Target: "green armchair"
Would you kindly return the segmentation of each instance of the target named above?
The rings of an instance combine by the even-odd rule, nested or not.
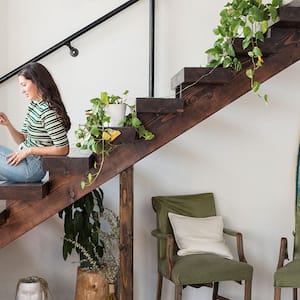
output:
[[[232,259],[228,259],[216,254],[209,253],[193,254],[182,256],[177,255],[178,247],[175,241],[172,227],[169,220],[168,213],[198,218],[203,218],[216,216],[214,197],[212,193],[205,193],[203,194],[173,196],[158,196],[152,198],[152,205],[157,217],[157,229],[152,231],[152,235],[157,238],[158,252],[158,269],[157,300],[161,300],[163,277],[167,278],[175,284],[175,300],[182,300],[182,289],[187,286],[197,287],[206,286],[213,288],[212,300],[229,300],[226,298],[218,295],[219,282],[226,281],[235,281],[239,283],[245,280],[245,285],[244,300],[251,300],[251,293],[253,269],[251,265],[247,264],[244,254],[242,234],[238,232],[224,228],[224,233],[236,238],[239,261]]]
[[[300,202],[299,204],[300,196],[300,147],[299,147],[297,163],[296,174],[296,192],[295,215],[295,226],[294,237],[293,260],[286,264],[284,264],[288,257],[288,246],[287,238],[283,237],[281,239],[279,255],[276,272],[274,274],[274,300],[281,300],[281,288],[293,288],[293,300],[297,300],[297,288],[300,288]]]
[[[297,300],[297,288],[300,288],[300,227],[300,207],[296,211],[296,225],[294,235],[294,239],[293,260],[286,264],[283,263],[288,259],[288,251],[287,247],[288,243],[286,237],[282,237],[280,245],[279,257],[277,265],[277,269],[274,275],[274,300],[281,300],[281,288],[293,288],[293,300]]]

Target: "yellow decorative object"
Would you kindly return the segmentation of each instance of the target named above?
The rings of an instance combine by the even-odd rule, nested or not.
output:
[[[110,140],[110,141],[114,141],[120,134],[121,136],[121,131],[117,130],[113,130],[110,134],[111,135]]]
[[[113,141],[120,135],[121,135],[121,131],[112,129],[111,128],[107,128],[104,132],[103,130],[102,136],[103,140],[112,142]]]
[[[104,131],[102,134],[102,136],[103,140],[108,141],[110,141],[111,136],[110,135],[108,132]]]

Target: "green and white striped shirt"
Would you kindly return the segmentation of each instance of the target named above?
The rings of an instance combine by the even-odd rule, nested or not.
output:
[[[31,101],[28,107],[26,116],[22,127],[21,132],[27,135],[25,142],[21,143],[20,148],[24,148],[46,146],[54,146],[60,147],[65,146],[69,144],[68,140],[67,133],[64,127],[61,119],[59,118],[54,110],[50,109],[48,103],[44,101]]]

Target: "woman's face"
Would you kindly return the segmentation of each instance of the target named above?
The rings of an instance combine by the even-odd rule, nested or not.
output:
[[[42,100],[42,99],[38,91],[36,84],[35,84],[30,80],[25,78],[24,76],[20,75],[18,78],[20,86],[21,86],[21,93],[25,95],[29,100]]]

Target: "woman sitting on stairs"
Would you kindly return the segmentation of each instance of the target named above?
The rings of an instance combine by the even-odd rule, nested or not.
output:
[[[51,155],[67,155],[69,151],[69,143],[67,133],[71,126],[69,117],[67,113],[56,84],[48,70],[42,64],[34,62],[26,65],[18,74],[18,78],[22,93],[30,100],[24,122],[21,131],[17,131],[4,112],[0,112],[0,124],[5,126],[14,140],[19,146],[17,151],[11,150],[4,146],[0,145],[0,181],[27,182],[38,182],[42,180],[46,173],[43,169],[42,160],[42,156]]]

